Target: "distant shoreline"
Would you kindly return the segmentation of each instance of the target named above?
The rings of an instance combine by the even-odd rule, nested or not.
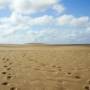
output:
[[[41,43],[41,44],[36,43],[33,43],[29,44],[0,44],[0,47],[9,46],[90,46],[90,44],[45,44]]]

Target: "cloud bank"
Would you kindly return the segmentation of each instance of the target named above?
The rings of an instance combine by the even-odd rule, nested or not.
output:
[[[10,15],[2,17],[0,17],[0,43],[30,43],[34,42],[47,43],[67,43],[65,44],[70,43],[90,43],[90,39],[89,41],[90,35],[90,17],[88,16],[75,17],[75,16],[66,13],[67,8],[62,4],[62,1],[58,0],[44,0],[46,1],[40,0],[0,0],[0,10],[2,10],[2,11],[6,8],[8,8],[8,11],[11,12]]]

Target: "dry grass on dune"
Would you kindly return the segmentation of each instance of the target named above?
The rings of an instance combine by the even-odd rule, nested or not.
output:
[[[0,47],[0,90],[90,90],[90,47],[84,46],[31,46],[27,45],[29,46],[8,46]]]

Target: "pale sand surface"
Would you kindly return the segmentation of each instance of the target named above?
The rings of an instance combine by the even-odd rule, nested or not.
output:
[[[26,45],[22,46],[0,46],[0,90],[90,90],[90,46],[33,46]]]

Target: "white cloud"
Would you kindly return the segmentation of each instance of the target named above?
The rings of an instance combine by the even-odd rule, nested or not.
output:
[[[26,42],[31,43],[35,43],[33,42],[38,43],[55,43],[53,44],[57,43],[61,44],[59,43],[63,44],[74,43],[88,43],[88,38],[90,38],[90,32],[87,33],[86,31],[82,32],[76,30],[76,31],[69,30],[65,30],[53,29],[43,29],[39,31],[37,30],[35,31],[31,30],[26,32],[19,35],[14,33],[8,36],[4,36],[4,41],[6,37],[7,39],[6,38],[7,41],[5,42],[9,43],[7,42],[12,43],[28,43]]]
[[[35,18],[30,21],[31,24],[34,25],[43,25],[50,24],[54,22],[54,18],[52,16],[44,15],[45,16]]]
[[[55,4],[54,6],[53,4],[53,10],[54,10],[58,13],[60,14],[64,12],[65,11],[65,7],[64,6],[59,4]]]
[[[88,16],[84,16],[80,17],[77,18],[72,15],[64,15],[62,16],[61,16],[58,18],[57,19],[59,25],[67,25],[71,26],[80,27],[87,28],[88,27],[90,22],[90,18]]]
[[[18,12],[22,13],[28,11],[29,9],[29,12],[31,8],[31,4],[30,0],[13,0],[11,4],[12,4],[11,7],[14,11],[14,12]]]
[[[71,24],[76,26],[83,27],[87,27],[90,21],[89,22],[89,17],[85,16],[84,17],[74,18],[72,19]]]
[[[0,9],[2,9],[6,7],[9,3],[9,0],[0,0]]]
[[[57,18],[57,22],[61,25],[65,25],[70,24],[72,20],[74,17],[71,15],[63,15]]]
[[[54,4],[58,3],[58,0],[44,0],[46,1],[40,0],[13,0],[12,3],[12,7],[15,12],[24,13],[32,13],[45,10],[46,9],[50,6],[54,5]]]
[[[76,38],[79,34],[81,37],[82,33],[82,30],[73,30],[76,26],[77,28],[82,26],[86,34],[86,31],[88,35],[88,33],[90,28],[89,24],[90,25],[89,17],[83,17],[75,18],[74,16],[70,15],[63,15],[60,17],[55,18],[52,16],[45,15],[40,17],[33,18],[29,16],[24,16],[20,14],[14,13],[9,17],[1,19],[0,24],[1,22],[0,27],[0,34],[1,32],[0,37],[2,37],[16,35],[17,37],[16,32],[20,32],[19,31],[23,33],[24,33],[23,31],[24,29],[26,33],[30,31],[32,32],[32,28],[36,26],[44,26],[43,29],[37,32],[38,34],[38,35],[34,33],[34,32],[33,30],[34,35],[33,33],[33,39],[34,41],[34,37],[40,38],[38,37],[44,37],[44,38],[46,41],[45,37],[49,38],[51,39],[47,39],[52,41],[51,38],[57,41],[56,39],[61,40],[61,38],[67,39],[70,38],[68,39],[72,38]],[[70,33],[68,29],[67,32],[64,30],[63,30],[64,28],[62,27],[65,27],[66,24],[67,26],[67,24],[72,27],[73,26],[75,27],[73,28],[72,29]],[[55,25],[59,25],[60,28],[61,26],[63,29],[62,30],[58,28],[53,28]],[[24,36],[27,38],[28,36],[32,36],[32,33],[28,33],[28,35]],[[49,30],[47,26],[48,26],[51,25],[52,27],[50,31],[50,27]],[[79,31],[78,34],[72,31]],[[55,29],[53,31],[52,28]],[[84,33],[83,34],[84,36]]]
[[[41,15],[37,17],[37,14],[36,12],[43,11],[51,8],[53,10],[59,14],[63,13],[65,11],[65,7],[60,3],[58,3],[58,0],[23,0],[0,0],[0,9],[5,8],[8,6],[12,12],[10,16],[8,17],[0,18],[0,39],[5,40],[5,42],[13,42],[11,43],[18,42],[40,42],[57,43],[67,43],[71,42],[76,41],[76,38],[79,41],[87,40],[87,38],[90,38],[90,17],[86,16],[76,17],[72,15],[69,15],[65,14],[61,16],[57,17],[53,16],[54,15],[49,15],[45,13],[45,14],[41,16]],[[32,29],[36,27],[34,26],[38,26],[38,28],[42,27],[42,30],[34,30]],[[36,15],[36,17],[32,17],[31,15],[33,13],[35,13]],[[64,28],[67,26],[71,26],[73,28]],[[31,13],[30,14],[26,14],[29,13]]]
[[[53,20],[55,20],[53,16],[44,15],[40,17],[37,17],[33,18],[30,16],[24,16],[20,14],[14,13],[9,17],[10,22],[14,25],[23,25],[30,26],[39,25],[37,26],[42,25],[49,25],[53,23],[55,23],[55,21]]]
[[[43,0],[45,1],[41,0],[0,0],[0,7],[5,8],[6,6],[6,9],[8,5],[9,9],[13,11],[14,12],[20,13],[24,14],[22,13],[27,14],[25,13],[29,14],[39,12],[37,11],[42,11],[46,10],[50,7],[59,13],[62,13],[64,11],[64,7],[60,2],[59,4],[58,0]]]
[[[54,18],[51,16],[46,15],[39,17],[33,18],[29,16],[22,16],[21,14],[13,13],[12,14],[10,17],[2,18],[0,22],[0,30],[2,34],[2,35],[0,33],[1,37],[3,35],[6,36],[7,36],[16,32],[20,31],[24,32],[22,31],[26,29],[27,30],[28,29],[29,30],[33,30],[31,28],[35,26],[35,25],[39,27],[40,26],[49,25],[53,23],[54,23]]]

